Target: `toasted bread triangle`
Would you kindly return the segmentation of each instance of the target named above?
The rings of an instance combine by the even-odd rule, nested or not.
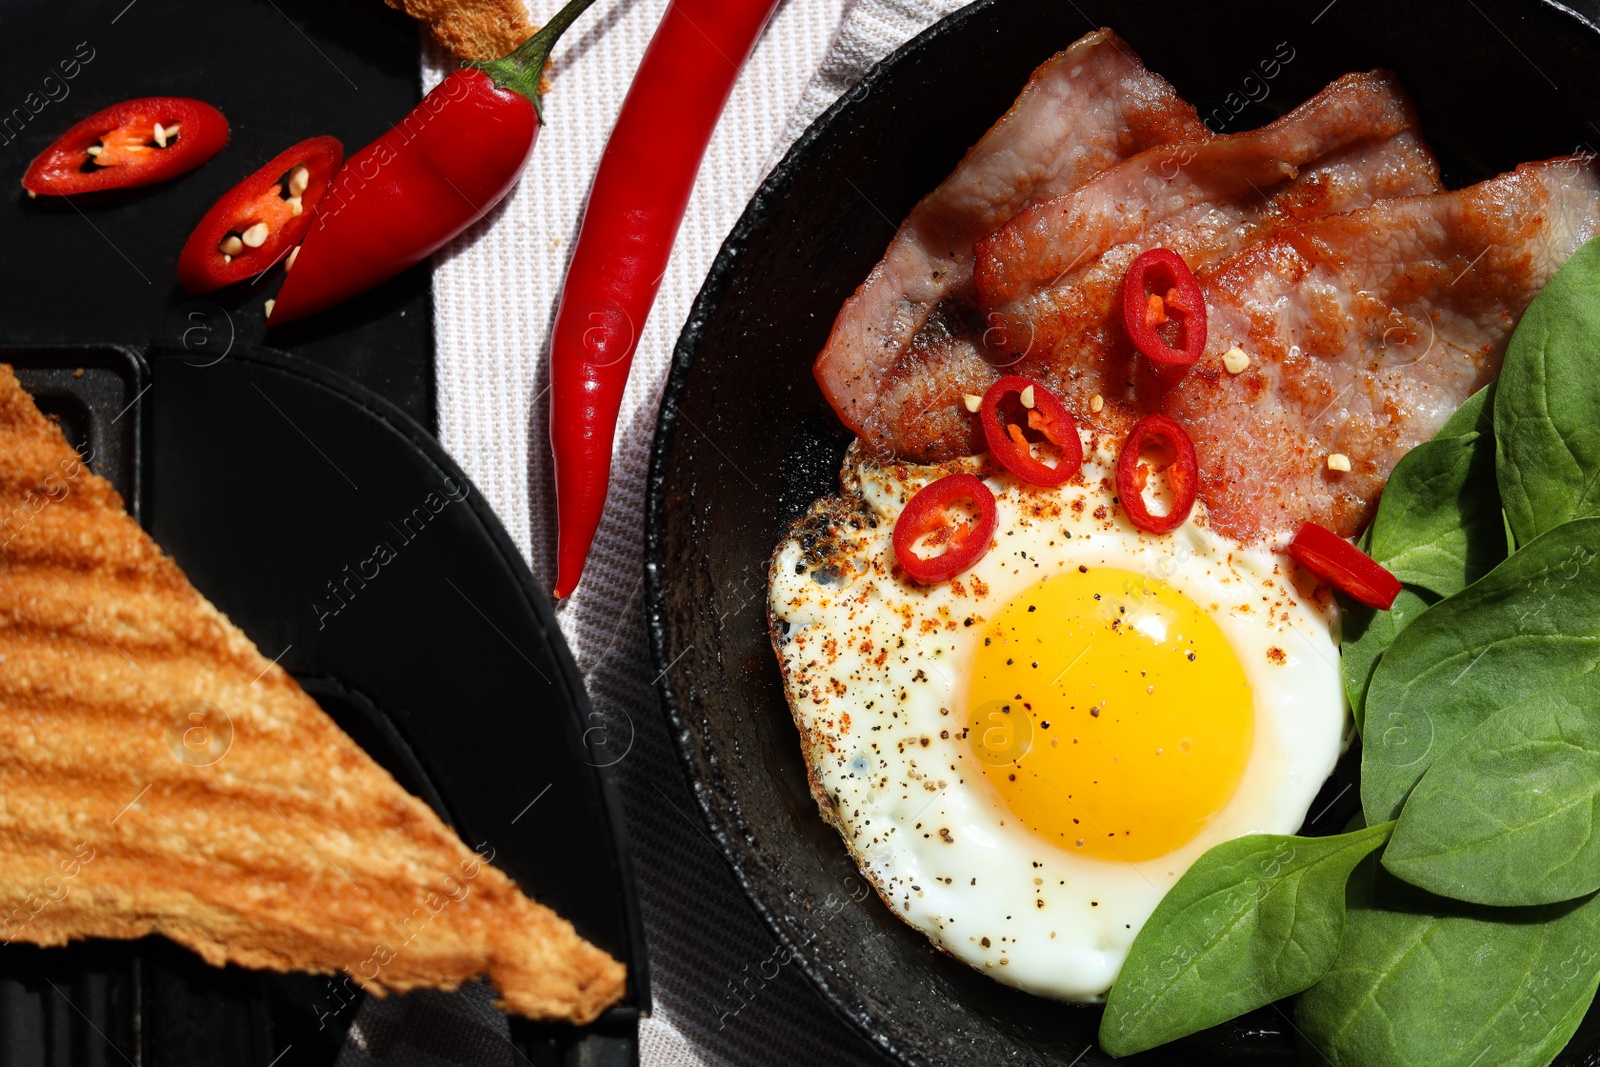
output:
[[[0,908],[0,940],[56,945],[84,937],[135,938],[159,932],[211,962],[282,971],[345,972],[373,992],[442,988],[487,975],[508,1010],[530,1018],[588,1022],[623,994],[625,968],[462,843],[425,804],[405,791],[202,595],[125,510],[117,491],[92,472],[22,388],[11,368],[0,364]]]

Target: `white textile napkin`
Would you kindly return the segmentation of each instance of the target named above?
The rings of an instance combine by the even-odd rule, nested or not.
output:
[[[773,945],[704,832],[659,717],[644,633],[641,601],[643,498],[647,456],[672,347],[717,250],[761,180],[809,123],[889,51],[962,3],[952,0],[788,0],[777,12],[739,81],[708,150],[659,295],[641,336],[618,426],[609,501],[581,586],[558,615],[596,707],[625,756],[613,767],[623,798],[648,933],[656,1015],[641,1028],[645,1067],[696,1067],[703,1063],[870,1063],[866,1044],[843,1028],[791,967],[765,982],[739,984],[771,956]],[[553,577],[554,525],[546,398],[549,329],[589,184],[632,75],[666,6],[666,0],[600,0],[556,49],[543,129],[530,167],[506,202],[436,258],[434,282],[438,416],[442,441],[492,505],[547,590]],[[430,88],[449,70],[448,57],[432,50],[425,56],[424,84]],[[536,22],[554,12],[558,0],[532,0]]]

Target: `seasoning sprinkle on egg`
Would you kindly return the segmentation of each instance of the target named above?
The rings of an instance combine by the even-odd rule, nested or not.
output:
[[[1346,721],[1331,608],[1279,580],[1271,554],[1224,538],[1211,529],[1202,504],[1170,535],[1141,531],[1116,504],[1113,477],[1121,441],[1087,436],[1079,478],[1055,488],[1026,484],[975,459],[933,467],[874,463],[863,447],[851,447],[841,477],[846,495],[817,502],[780,547],[770,572],[769,605],[778,657],[819,802],[891,909],[941,947],[1007,984],[1059,999],[1092,1002],[1103,998],[1137,932],[1174,879],[1211,845],[1249,831],[1294,832],[1340,752]],[[993,490],[999,551],[989,551],[953,581],[925,586],[893,573],[889,534],[901,510],[920,488],[952,473],[974,474]],[[955,932],[1008,917],[1004,968],[985,942]],[[794,571],[801,559],[812,569],[833,565],[842,578],[825,587]],[[1044,921],[1061,906],[1082,918],[1069,927]],[[838,566],[848,558],[885,561],[872,571]],[[926,787],[932,767],[951,769],[933,793]],[[1294,672],[1277,668],[1269,648],[1295,660]],[[863,756],[873,765],[872,778],[850,769]],[[837,728],[847,711],[856,725],[847,733]]]

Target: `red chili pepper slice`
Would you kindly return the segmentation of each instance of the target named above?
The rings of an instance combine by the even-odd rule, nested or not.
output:
[[[75,124],[33,160],[21,182],[30,195],[66,195],[147,185],[171,179],[202,165],[227,144],[229,123],[215,107],[195,99],[176,97],[150,97],[125,101],[104,109]]]
[[[330,135],[305,140],[284,151],[221,197],[200,221],[182,249],[178,266],[179,281],[192,294],[206,293],[260,274],[293,250],[312,222],[313,213],[344,157],[341,143]]]
[[[268,318],[274,326],[317,313],[367,291],[421,261],[482,218],[510,192],[530,158],[541,124],[538,83],[554,43],[594,0],[570,0],[545,26],[508,56],[454,71],[437,85],[402,122],[348,158],[322,201]]]
[[[1313,522],[1305,521],[1300,527],[1289,546],[1291,556],[1313,574],[1365,605],[1382,610],[1389,610],[1402,587],[1401,581],[1370,557],[1331,531]]]
[[[969,473],[957,473],[943,477],[927,485],[912,497],[896,521],[891,541],[900,565],[911,578],[923,584],[936,584],[952,578],[973,566],[988,552],[997,523],[997,512],[993,494],[981,479]],[[959,522],[951,517],[951,507],[965,500],[971,502],[977,513],[976,522]],[[919,556],[914,546],[925,537],[924,547],[944,546],[944,552],[930,557]]]
[[[1180,527],[1192,511],[1198,493],[1198,463],[1191,439],[1179,423],[1164,414],[1150,414],[1134,425],[1120,451],[1116,471],[1116,485],[1120,501],[1130,520],[1137,527],[1151,533],[1166,534]],[[1172,505],[1166,514],[1156,515],[1150,512],[1142,495],[1149,471],[1141,462],[1141,455],[1147,446],[1160,442],[1172,451],[1173,457],[1165,470]]]
[[[570,596],[576,586],[605,508],[615,428],[635,348],[658,289],[711,134],[742,68],[778,0],[672,0],[639,66],[594,178],[552,331],[550,363],[550,420],[558,520],[556,597]]]
[[[1007,375],[995,382],[985,393],[979,409],[980,422],[991,453],[1006,470],[1029,483],[1042,486],[1059,486],[1074,477],[1082,467],[1083,451],[1075,419],[1058,398],[1038,382],[1021,376]],[[1033,455],[1033,443],[1016,422],[1002,423],[1000,405],[1010,395],[1030,397],[1032,406],[1023,405],[1027,426],[1041,434],[1058,450],[1059,457],[1055,467],[1049,466]]]
[[[1125,327],[1136,348],[1152,362],[1162,382],[1168,386],[1177,381],[1204,353],[1207,335],[1207,320],[1204,296],[1193,274],[1179,255],[1170,249],[1158,247],[1145,251],[1132,262],[1124,278],[1122,301]],[[1177,313],[1178,324],[1172,325],[1172,311]]]

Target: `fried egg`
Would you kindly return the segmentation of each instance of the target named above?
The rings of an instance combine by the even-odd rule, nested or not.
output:
[[[1114,980],[1135,936],[1165,892],[1206,849],[1244,834],[1296,832],[1348,740],[1349,716],[1341,684],[1334,603],[1269,547],[1238,545],[1209,528],[1202,505],[1172,534],[1152,535],[1132,527],[1115,502],[1113,442],[1089,439],[1081,475],[1057,489],[1028,486],[982,457],[927,467],[877,463],[853,445],[842,470],[843,495],[816,502],[773,555],[768,589],[772,637],[819,806],[890,909],[950,954],[1008,985],[1067,1001],[1098,1002]],[[895,519],[917,489],[956,469],[977,473],[994,492],[999,520],[988,555],[952,581],[923,587],[899,570],[891,540]]]

